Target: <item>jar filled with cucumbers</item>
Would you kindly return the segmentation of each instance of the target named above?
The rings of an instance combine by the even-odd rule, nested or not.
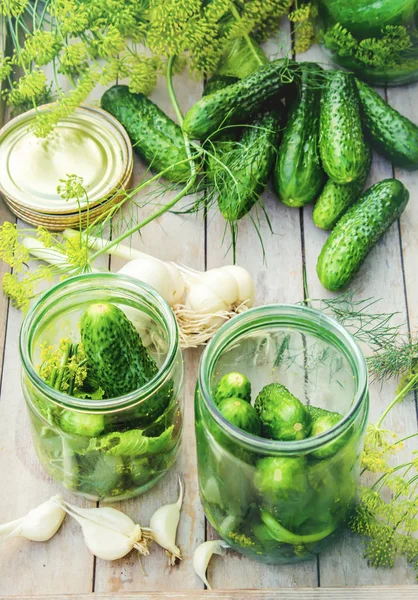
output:
[[[418,80],[418,6],[416,0],[343,0],[318,0],[319,28],[319,36],[325,51],[335,63],[355,73],[361,78],[372,83],[382,85],[398,85]]]
[[[318,311],[300,306],[272,305],[250,309],[224,325],[209,343],[201,359],[195,397],[199,490],[206,516],[219,535],[235,550],[262,562],[279,564],[309,559],[330,545],[342,528],[356,498],[363,440],[368,414],[368,385],[365,359],[353,337],[337,322]]]
[[[29,412],[34,443],[39,460],[49,475],[69,490],[94,500],[114,501],[133,497],[146,491],[160,480],[172,466],[178,453],[182,427],[182,400],[184,370],[175,318],[168,305],[153,288],[135,279],[117,274],[84,274],[65,280],[47,291],[29,310],[22,325],[20,337],[23,391]]]

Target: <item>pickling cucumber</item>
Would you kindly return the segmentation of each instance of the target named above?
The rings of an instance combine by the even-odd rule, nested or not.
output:
[[[285,86],[294,81],[299,71],[299,66],[294,62],[287,59],[280,59],[260,67],[250,75],[234,84],[203,97],[189,110],[184,119],[183,129],[189,137],[203,140],[221,128],[234,123],[245,122],[249,115],[255,112],[273,98],[279,95]]]
[[[386,179],[371,186],[358,201],[340,219],[323,247],[319,256],[317,266],[317,274],[324,287],[331,291],[337,291],[350,283],[368,254],[376,243],[395,220],[400,217],[406,206],[409,198],[409,192],[399,180],[393,179]]]
[[[139,335],[131,322],[120,308],[113,304],[103,302],[90,305],[81,317],[81,338],[88,363],[89,372],[94,379],[105,392],[107,398],[119,397],[139,389],[151,380],[158,372],[157,365],[144,346]]]
[[[322,94],[320,116],[320,152],[323,168],[331,179],[340,184],[345,184],[353,181],[361,177],[368,152],[367,146],[365,142],[362,127],[358,94],[354,78],[351,74],[341,71],[328,72],[328,80]]]
[[[319,134],[319,107],[320,93],[318,77],[323,69],[314,63],[301,63],[301,80],[298,88],[299,94],[291,110],[279,149],[279,153],[273,173],[273,183],[275,191],[281,201],[288,206],[300,207],[314,201],[323,185],[325,179],[325,175],[320,162],[318,138]]]
[[[312,215],[313,221],[316,226],[322,229],[328,230],[332,229],[347,209],[359,198],[370,170],[372,154],[369,149],[368,157],[363,166],[363,171],[360,177],[356,180],[344,185],[339,184],[330,179],[326,183],[315,204]]]
[[[155,104],[144,95],[130,92],[128,86],[116,85],[106,91],[101,98],[101,107],[115,117],[123,126],[126,130],[132,143],[134,151],[149,165],[152,170],[158,172],[165,171],[163,176],[170,181],[181,183],[187,181],[190,176],[190,168],[184,142],[184,138],[181,128],[171,119]]]
[[[412,170],[418,168],[418,126],[386,103],[379,94],[362,81],[355,79],[360,98],[363,120],[367,134],[369,135],[372,143],[380,153],[389,158],[394,165]]]

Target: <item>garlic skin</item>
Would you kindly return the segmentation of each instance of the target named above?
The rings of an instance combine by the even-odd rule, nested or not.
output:
[[[226,549],[230,547],[221,540],[212,540],[200,544],[196,549],[193,556],[193,567],[196,573],[207,587],[210,591],[212,589],[206,577],[206,572],[213,553],[224,557]]]
[[[6,537],[2,539],[0,543],[2,543],[7,539],[14,537],[23,537],[32,541],[43,542],[48,540],[53,537],[60,527],[65,517],[65,511],[56,503],[61,499],[61,495],[56,495],[32,510],[25,516],[21,518],[0,526],[0,535],[5,535]]]
[[[184,494],[183,484],[179,478],[179,495],[178,499],[175,503],[162,506],[155,511],[150,520],[150,527],[153,540],[159,545],[165,549],[169,559],[169,565],[173,566],[177,559],[181,560],[181,553],[180,549],[176,544],[176,536]]]
[[[81,525],[86,545],[92,554],[104,560],[118,560],[136,548],[141,555],[149,555],[148,545],[152,539],[148,529],[143,529],[124,513],[111,507],[87,508],[78,507],[61,500],[60,506]]]

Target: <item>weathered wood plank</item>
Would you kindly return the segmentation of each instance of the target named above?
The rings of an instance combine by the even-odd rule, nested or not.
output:
[[[376,310],[383,312],[399,312],[397,319],[398,323],[406,323],[406,312],[398,226],[394,224],[389,231],[368,257],[351,287],[356,293],[357,299],[371,297],[382,298]],[[337,586],[366,585],[371,581],[380,585],[412,584],[416,582],[412,567],[406,565],[404,560],[398,561],[392,570],[376,569],[370,568],[362,557],[363,553],[362,540],[347,533],[325,553],[321,554],[319,562],[321,586]],[[310,298],[323,298],[337,295],[327,292],[321,285],[316,274],[316,260],[329,233],[317,229],[313,224],[311,216],[312,208],[307,206],[304,210],[304,232],[307,278]],[[404,436],[416,431],[416,419],[413,405],[408,399],[391,412],[384,424]],[[394,396],[396,383],[391,381],[382,385],[370,385],[371,406],[369,419],[373,423]],[[370,175],[366,184],[366,188],[378,181],[392,176],[392,166],[382,158],[375,154]],[[323,56],[318,48],[313,48],[303,55],[304,59],[323,61]],[[397,461],[411,454],[411,445],[399,453]]]
[[[276,590],[264,590],[244,589],[232,591],[198,591],[172,592],[105,594],[99,594],[77,595],[77,600],[186,600],[192,599],[197,600],[246,600],[250,599],[259,600],[377,600],[398,600],[402,598],[406,600],[416,599],[416,588],[412,586],[369,587],[329,588],[300,588]],[[19,600],[51,600],[51,596],[34,596],[15,596],[1,597],[1,600],[10,600],[19,598]],[[55,595],[53,600],[70,600],[75,596],[63,595]]]
[[[192,568],[192,556],[194,548],[204,540],[204,518],[197,490],[197,473],[195,449],[193,398],[200,352],[187,350],[184,354],[186,367],[183,445],[177,465],[155,488],[142,497],[121,503],[119,507],[138,518],[140,523],[147,524],[154,510],[163,504],[174,502],[178,493],[177,481],[180,475],[185,482],[185,496],[177,540],[182,551],[183,559],[179,565],[169,568],[164,551],[154,545],[151,550],[151,556],[142,560],[144,574],[136,557],[132,555],[124,559],[110,563],[97,560],[94,591],[103,592],[191,589],[203,587]],[[204,223],[201,214],[196,217],[167,214],[143,229],[142,236],[133,236],[132,246],[161,259],[178,261],[197,269],[204,269]],[[201,84],[190,82],[185,74],[174,79],[182,109],[186,110],[201,96]],[[160,82],[151,98],[174,119],[173,110],[169,101],[164,83]],[[145,172],[144,165],[136,159],[133,185],[141,180]],[[156,208],[153,203],[139,211],[141,219]],[[111,258],[111,270],[117,270],[123,264],[120,259]],[[167,202],[175,192],[169,190],[160,201]],[[137,198],[144,199],[146,191]]]
[[[250,214],[239,222],[239,228],[237,252],[237,264],[247,268],[254,278],[256,286],[256,304],[279,303],[294,303],[303,299],[301,240],[299,212],[288,208],[280,203],[271,191],[267,190],[263,195],[262,200],[272,225],[272,235],[259,207],[255,207]],[[300,563],[296,565],[271,566],[255,562],[237,554],[232,553],[221,559],[214,558],[209,568],[209,579],[214,589],[251,588],[282,588],[305,585],[317,586],[316,562]],[[231,253],[226,254],[230,238],[227,230],[224,244],[219,244],[225,231],[225,221],[215,210],[209,215],[207,227],[207,267],[211,268],[232,262]],[[288,30],[284,30],[277,40],[272,40],[265,49],[268,55],[286,54],[290,44]],[[251,218],[257,221],[260,214],[260,227],[266,258],[264,264],[259,237]],[[208,538],[219,537],[208,525]]]

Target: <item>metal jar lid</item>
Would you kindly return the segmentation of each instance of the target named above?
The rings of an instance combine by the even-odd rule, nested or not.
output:
[[[78,215],[82,212],[104,203],[114,197],[116,190],[126,186],[132,172],[133,160],[132,147],[127,133],[116,119],[101,109],[85,106],[79,107],[69,116],[61,120],[48,138],[38,138],[33,134],[32,126],[38,112],[49,112],[54,105],[45,105],[35,110],[31,110],[13,119],[0,130],[0,191],[11,208],[21,216],[25,214],[40,222],[43,216],[56,217],[60,215]],[[60,180],[71,174],[75,174],[81,177],[88,196],[78,204],[76,200],[63,200],[56,190]]]

